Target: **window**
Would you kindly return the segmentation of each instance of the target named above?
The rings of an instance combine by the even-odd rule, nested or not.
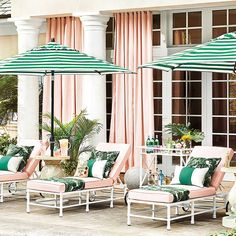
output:
[[[226,10],[213,10],[212,13],[212,26],[213,24],[212,31],[212,37],[214,38],[226,33],[236,31],[236,9],[228,9]]]
[[[154,132],[155,138],[157,134],[160,142],[162,142],[162,71],[154,69],[153,72],[153,88],[154,106]]]
[[[198,44],[202,42],[202,15],[201,11],[198,11],[194,12],[187,12],[173,13],[173,26],[172,24],[173,32],[173,45],[183,45]]]
[[[172,123],[186,124],[189,122],[191,123],[191,127],[197,129],[201,130],[202,126],[202,109],[201,111],[202,103],[202,98],[201,85],[202,87],[201,78],[201,72],[192,72],[174,71],[172,78]],[[175,165],[179,164],[179,157],[173,156],[172,160],[172,164]]]
[[[152,32],[153,46],[159,46],[160,44],[160,24],[161,26],[160,18],[160,14],[153,14],[153,28]]]
[[[202,117],[201,106],[202,108],[201,98],[202,100],[201,85],[201,72],[190,72],[174,71],[172,79],[172,123],[181,123],[186,124],[189,122],[191,123],[191,127],[201,130]]]
[[[236,149],[236,75],[230,75],[217,73],[213,73],[212,91],[212,95],[213,99],[212,103],[213,117],[212,115],[213,123],[213,146],[221,146],[230,147]]]
[[[114,38],[115,30],[114,17],[110,17],[110,18],[107,25],[106,34],[106,49],[114,49]]]

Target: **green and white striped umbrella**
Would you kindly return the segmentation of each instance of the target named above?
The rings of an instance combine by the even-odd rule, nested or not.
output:
[[[236,32],[232,32],[218,37],[204,44],[200,45],[194,47],[172,55],[170,56],[164,57],[156,61],[146,64],[139,66],[142,68],[150,68],[159,69],[167,71],[173,70],[192,71],[199,71],[201,72],[206,71],[210,72],[231,73],[235,73],[236,51]]]
[[[52,42],[48,43],[48,44],[34,48],[33,49],[20,54],[10,58],[0,61],[0,74],[13,74],[40,75],[42,76],[47,75],[51,75],[53,70],[55,74],[101,74],[124,73],[132,73],[129,70],[115,65],[106,61],[95,58],[96,57],[89,56],[74,49]]]
[[[40,76],[51,75],[51,131],[50,142],[51,156],[53,156],[54,138],[54,75],[58,74],[62,75],[63,74],[103,74],[126,73],[134,73],[125,68],[120,67],[106,61],[95,58],[96,57],[89,56],[74,49],[52,42],[48,43],[48,44],[34,48],[33,49],[20,54],[10,58],[0,61],[0,74],[25,75],[38,75]]]

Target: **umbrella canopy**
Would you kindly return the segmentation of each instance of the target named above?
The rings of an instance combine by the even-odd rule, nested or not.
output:
[[[52,42],[48,43],[48,44],[34,48],[33,49],[20,54],[10,58],[0,61],[0,74],[33,75],[51,75],[53,70],[55,74],[98,74],[121,73],[131,73],[131,71],[121,67],[115,65],[106,61],[102,60],[96,58],[80,52],[74,49]]]
[[[96,58],[80,52],[74,49],[52,42],[48,43],[48,44],[34,48],[33,49],[20,54],[10,58],[0,61],[0,74],[25,75],[38,75],[40,76],[51,75],[51,133],[50,140],[51,156],[53,156],[54,138],[54,75],[59,74],[102,74],[125,73],[134,73],[125,68],[120,67],[106,61],[102,60]]]
[[[185,50],[179,53],[174,54],[170,56],[164,57],[156,61],[140,66],[140,67],[145,68],[152,68],[159,69],[167,71],[173,70],[192,71],[204,71],[226,73],[235,73],[236,65],[235,67],[236,57],[236,32],[232,32],[218,37],[204,44],[196,46],[190,49]]]

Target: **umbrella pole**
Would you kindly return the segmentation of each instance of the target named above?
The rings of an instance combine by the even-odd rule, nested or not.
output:
[[[50,144],[50,155],[53,156],[54,148],[54,141],[55,143],[54,136],[54,71],[51,71],[51,127]]]

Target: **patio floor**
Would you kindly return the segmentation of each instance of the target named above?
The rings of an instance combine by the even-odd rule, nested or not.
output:
[[[179,236],[209,235],[210,233],[219,232],[225,229],[221,224],[222,218],[225,214],[225,211],[218,212],[216,219],[212,219],[212,214],[204,214],[196,217],[195,225],[191,225],[189,217],[180,221],[175,221],[171,224],[172,230],[167,232],[165,222],[155,221],[143,219],[131,218],[132,224],[131,226],[127,226],[126,221],[126,207],[123,200],[116,201],[113,209],[109,208],[109,203],[103,203],[91,205],[89,214],[85,212],[85,207],[81,207],[71,208],[64,211],[64,217],[60,218],[58,215],[58,210],[33,206],[31,208],[31,213],[29,214],[25,213],[26,203],[24,197],[18,198],[5,198],[4,203],[1,203],[0,226],[0,236],[37,236],[35,235],[46,236],[68,235],[91,236],[109,236],[131,235],[140,236],[151,236],[155,235],[162,236],[174,235]]]

